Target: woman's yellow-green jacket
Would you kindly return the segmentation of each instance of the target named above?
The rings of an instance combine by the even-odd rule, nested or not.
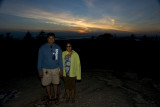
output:
[[[70,72],[69,77],[76,77],[77,80],[81,80],[81,68],[80,59],[78,53],[73,50],[72,51],[71,57],[71,61]],[[63,64],[63,76],[66,77],[65,68],[65,57],[68,53],[68,51],[64,51],[62,54]]]

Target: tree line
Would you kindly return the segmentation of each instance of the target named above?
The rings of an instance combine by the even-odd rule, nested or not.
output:
[[[158,41],[160,40],[158,36],[159,35],[157,35],[150,37],[145,34],[139,38],[136,37],[135,34],[131,34],[127,36],[122,36],[122,37],[114,35],[110,33],[105,33],[103,34],[97,36],[99,37],[91,36],[90,40],[91,39],[106,40],[125,40],[140,41]],[[46,37],[47,33],[42,30],[43,31],[40,31],[38,35],[34,38],[30,32],[28,30],[26,33],[23,39],[21,40],[30,41],[36,40],[42,42],[46,41]],[[14,40],[18,40],[14,38],[13,37],[11,33],[12,32],[7,32],[4,36],[4,34],[0,34],[0,41],[6,40],[7,41]]]

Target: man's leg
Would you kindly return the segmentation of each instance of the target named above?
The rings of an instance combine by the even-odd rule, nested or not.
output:
[[[54,69],[52,69],[52,82],[54,90],[54,98],[57,99],[58,97],[58,86],[60,82],[60,80],[58,68]]]
[[[51,86],[49,85],[47,85],[46,88],[49,99],[53,98],[52,97],[51,92]]]
[[[56,100],[58,93],[58,85],[56,84],[54,84],[54,97]]]
[[[60,78],[60,84],[58,86],[58,96],[61,100],[62,97],[64,99],[66,95],[64,84],[63,78]]]
[[[55,104],[59,105],[57,104],[59,104],[58,95],[58,85],[56,84],[54,84],[54,99],[55,97],[54,101],[55,99]]]
[[[42,70],[43,72],[42,85],[46,87],[46,89],[49,99],[53,98],[52,97],[51,92],[51,80],[50,73],[51,75],[50,70],[43,68]]]

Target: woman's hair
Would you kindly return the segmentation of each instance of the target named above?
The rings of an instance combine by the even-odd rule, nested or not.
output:
[[[65,46],[67,46],[67,44],[70,44],[72,47],[73,49],[72,42],[70,41],[66,41],[65,45],[66,44]]]
[[[66,45],[69,44],[72,46],[72,44],[69,40],[68,42],[67,40]]]

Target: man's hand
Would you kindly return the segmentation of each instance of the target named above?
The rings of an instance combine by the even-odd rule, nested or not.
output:
[[[42,78],[43,76],[43,72],[39,72],[39,77]]]
[[[60,77],[64,76],[63,75],[63,71],[61,69],[59,73]]]

